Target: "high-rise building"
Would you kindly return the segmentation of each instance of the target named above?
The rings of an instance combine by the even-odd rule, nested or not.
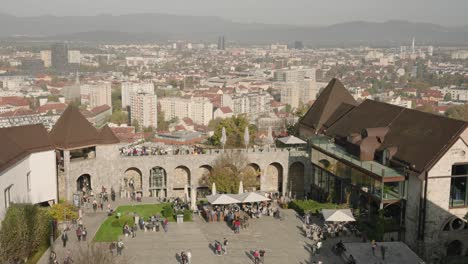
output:
[[[68,63],[71,64],[80,64],[81,62],[81,54],[79,50],[69,50],[68,53]]]
[[[218,50],[225,50],[225,36],[221,36],[219,37],[218,38],[218,47],[217,45]]]
[[[112,103],[111,94],[112,90],[111,87],[111,83],[105,82],[100,83],[90,84],[85,84],[80,86],[81,96],[81,104],[88,104],[90,108],[92,108],[103,105],[107,105],[112,107]]]
[[[316,82],[315,72],[315,68],[310,68],[306,69],[282,70],[274,72],[274,88],[280,91],[281,98],[281,102],[285,104],[289,104],[292,108],[296,108],[300,106],[301,103],[306,104],[315,99],[318,93],[318,90]]]
[[[130,106],[130,100],[132,95],[138,92],[142,92],[148,94],[153,94],[154,96],[154,84],[150,82],[149,83],[139,82],[123,82],[121,85],[122,107],[125,109],[125,107]]]
[[[51,50],[42,50],[40,53],[41,60],[44,62],[44,67],[48,68],[51,67],[52,63],[51,54]]]
[[[131,122],[137,121],[140,126],[145,127],[150,127],[157,128],[157,96],[153,94],[150,94],[142,92],[138,92],[131,95],[130,101],[131,105],[130,104],[131,112]]]
[[[165,120],[168,121],[174,118],[182,119],[187,117],[191,119],[194,123],[202,125],[207,125],[212,120],[213,110],[213,105],[207,98],[199,97],[192,98],[188,99],[176,97],[166,97],[159,100],[160,108],[164,115]]]
[[[68,45],[64,43],[56,43],[52,45],[51,50],[51,66],[57,70],[61,71],[65,71],[67,69],[68,65]]]
[[[270,94],[265,92],[250,92],[252,93],[240,94],[224,94],[222,97],[222,107],[228,107],[232,110],[234,115],[247,114],[250,119],[256,119],[262,115],[270,113],[270,102],[272,98]]]

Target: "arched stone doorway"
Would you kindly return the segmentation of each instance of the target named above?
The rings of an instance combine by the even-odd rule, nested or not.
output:
[[[194,185],[197,186],[197,197],[204,198],[208,195],[211,194],[209,187],[206,183],[205,178],[210,176],[212,172],[213,168],[209,165],[203,165],[196,169],[196,171],[194,181]]]
[[[128,169],[124,172],[124,176],[120,184],[121,197],[129,198],[131,197],[135,197],[132,195],[139,195],[139,197],[143,197],[142,178],[142,171],[137,168],[133,167]]]
[[[174,169],[173,186],[173,196],[176,197],[185,198],[185,187],[189,188],[188,189],[188,197],[190,197],[191,178],[190,171],[187,167],[183,166],[179,166]]]
[[[76,182],[77,184],[77,191],[80,192],[80,191],[84,193],[83,194],[87,193],[92,190],[91,180],[91,176],[88,174],[84,174],[80,176],[79,176]]]
[[[262,173],[259,165],[255,163],[250,163],[245,167],[243,172],[246,174],[251,175],[253,175],[255,178],[255,185],[247,189],[244,181],[244,190],[247,191],[252,191],[252,188],[256,190],[260,189],[261,185],[261,175]]]
[[[165,169],[161,167],[157,166],[158,167],[155,167],[150,170],[149,187],[150,196],[153,197],[158,197],[162,198],[167,197],[167,173]]]
[[[304,195],[304,180],[305,174],[304,176],[305,167],[303,163],[299,162],[294,162],[289,168],[289,184],[293,197],[302,198]]]
[[[447,249],[446,254],[448,256],[461,256],[462,254],[463,246],[462,242],[458,240],[454,240],[447,245]]]
[[[265,175],[264,184],[264,185],[261,190],[267,191],[278,192],[282,194],[283,192],[283,168],[281,164],[277,163],[272,163],[267,166],[267,167]]]

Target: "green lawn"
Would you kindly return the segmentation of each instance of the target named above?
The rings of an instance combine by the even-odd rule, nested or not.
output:
[[[152,215],[158,214],[162,216],[161,212],[163,208],[166,204],[162,203],[160,204],[153,204],[133,205],[119,206],[113,216],[108,217],[103,223],[100,227],[94,238],[94,241],[99,242],[106,242],[117,241],[122,232],[123,227],[127,222],[130,226],[134,224],[132,213],[136,212],[140,217],[142,216],[146,219]],[[118,212],[122,213],[120,219],[116,219],[116,213]],[[169,217],[168,221],[172,222],[174,221],[173,217]]]

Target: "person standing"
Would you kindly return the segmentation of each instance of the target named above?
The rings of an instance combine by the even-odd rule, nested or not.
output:
[[[227,250],[228,244],[229,243],[227,239],[225,237],[223,243],[223,248],[224,254],[227,254]]]
[[[72,258],[71,259],[71,255],[70,250],[67,250],[67,254],[64,260],[64,264],[72,264],[74,262]]]
[[[124,244],[121,238],[117,244],[117,255],[122,255],[122,251],[124,247]]]
[[[372,240],[371,243],[372,255],[375,256],[375,251],[377,247],[377,244],[375,240]]]
[[[67,247],[66,246],[68,239],[67,231],[64,230],[61,236],[62,241],[63,243],[63,247]]]
[[[385,257],[386,249],[384,245],[381,245],[381,251],[382,259],[385,260]]]

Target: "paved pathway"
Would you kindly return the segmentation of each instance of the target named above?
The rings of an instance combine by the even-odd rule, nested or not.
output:
[[[162,227],[160,232],[147,232],[137,231],[137,238],[122,237],[125,244],[124,255],[132,263],[144,264],[149,263],[178,263],[177,254],[190,249],[192,253],[192,263],[210,264],[219,263],[253,263],[250,257],[250,251],[256,249],[266,249],[265,263],[270,264],[287,264],[291,263],[310,264],[315,260],[322,260],[325,264],[340,263],[344,262],[332,253],[330,247],[338,241],[329,239],[324,242],[324,246],[320,256],[310,256],[310,240],[306,239],[303,234],[301,220],[296,217],[296,213],[292,210],[282,210],[283,219],[281,221],[268,217],[250,220],[250,226],[248,230],[241,230],[241,234],[234,234],[224,222],[214,223],[208,223],[194,215],[194,222],[180,224],[170,223],[168,232],[164,233]],[[92,240],[101,223],[107,218],[107,214],[98,210],[97,214],[89,210],[84,215],[83,222],[88,231],[88,243]],[[66,249],[63,248],[61,238],[57,239],[54,245],[58,258],[61,264],[67,249],[71,250],[73,255],[87,244],[83,242],[78,242],[73,229],[69,235],[69,242]],[[211,246],[215,240],[222,241],[225,236],[229,240],[228,255],[216,256],[213,251]],[[49,250],[44,255],[38,263],[48,264]],[[121,200],[112,204],[114,208],[120,205],[129,204],[129,200]],[[144,200],[143,203],[153,202],[153,201]],[[107,248],[108,243],[104,243]]]

